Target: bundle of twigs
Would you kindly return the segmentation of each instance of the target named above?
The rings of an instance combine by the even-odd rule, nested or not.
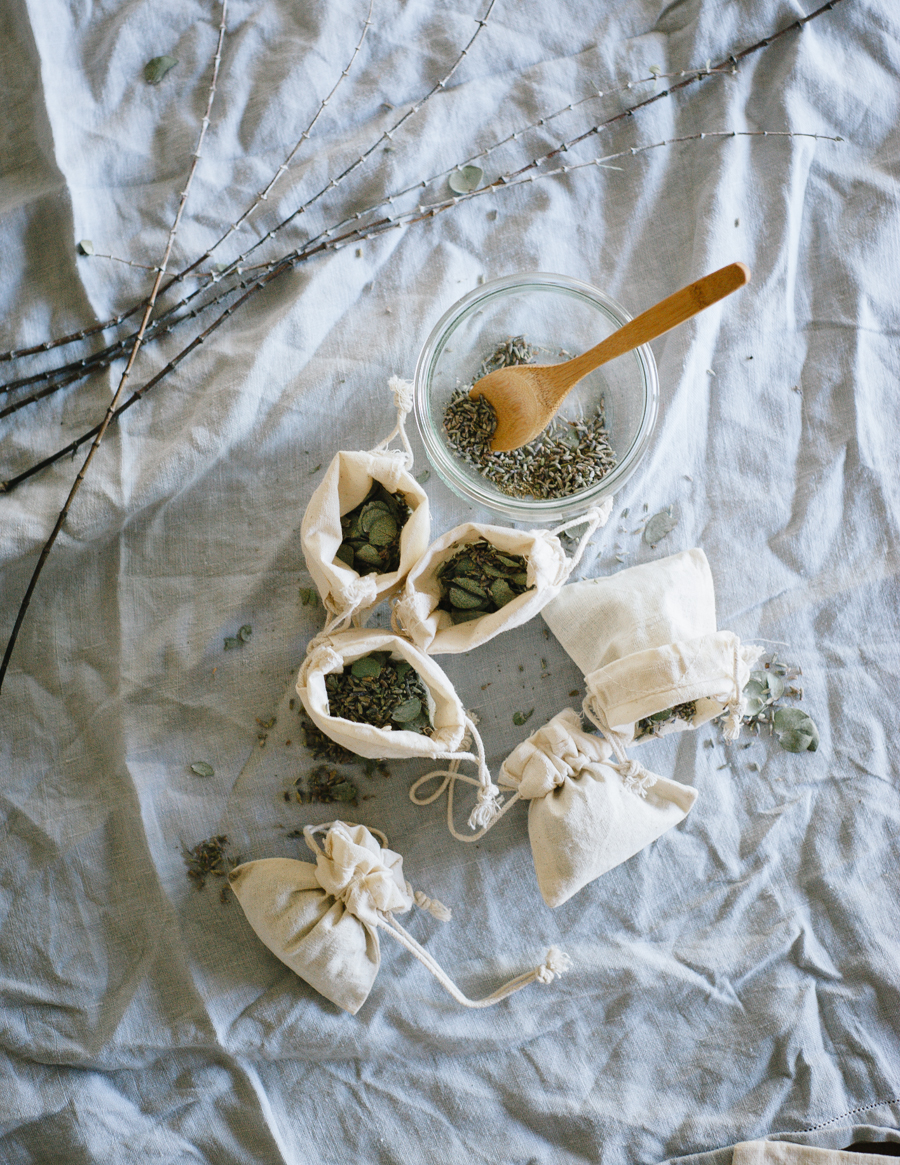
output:
[[[239,309],[282,276],[320,255],[425,221],[476,198],[592,166],[610,166],[613,162],[660,146],[699,140],[719,140],[736,136],[818,136],[779,131],[719,131],[688,135],[567,165],[562,160],[573,147],[608,130],[651,105],[709,77],[733,74],[742,61],[834,7],[841,0],[830,0],[815,11],[713,65],[667,77],[658,70],[605,91],[596,90],[518,130],[446,170],[389,195],[335,223],[278,256],[257,262],[257,251],[281,235],[322,198],[339,187],[449,83],[489,21],[496,0],[490,0],[471,38],[442,77],[350,164],[234,258],[210,267],[213,256],[258,212],[310,136],[320,116],[355,63],[372,22],[372,0],[355,47],[345,67],[288,154],[250,204],[204,253],[172,275],[167,267],[211,117],[226,29],[227,0],[221,0],[218,37],[211,65],[207,104],[187,178],[159,265],[152,267],[153,281],[149,294],[109,319],[30,347],[0,353],[0,363],[10,363],[89,340],[100,333],[115,331],[137,318],[138,326],[91,353],[0,384],[0,419],[111,366],[119,358],[127,361],[103,418],[64,446],[0,482],[0,493],[10,492],[32,476],[90,442],[88,452],[43,549],[21,603],[0,666],[0,690],[7,672],[15,644],[41,573],[108,427],[160,383]],[[427,193],[455,171],[480,161],[580,105],[644,83],[653,84],[655,92],[475,189],[426,202]],[[163,368],[125,397],[125,390],[143,346],[218,310]],[[164,310],[154,314],[159,298],[184,284],[191,277],[197,285]],[[662,80],[672,80],[668,88],[656,88]]]

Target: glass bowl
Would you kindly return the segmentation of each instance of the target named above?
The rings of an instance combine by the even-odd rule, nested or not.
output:
[[[620,304],[598,289],[567,276],[545,273],[526,273],[489,281],[466,295],[441,316],[421,350],[415,372],[414,407],[417,424],[430,462],[445,484],[459,496],[508,518],[532,524],[571,519],[616,492],[635,470],[648,445],[657,416],[659,390],[656,363],[647,344],[600,367],[572,389],[557,415],[567,422],[591,418],[602,401],[616,465],[589,488],[551,499],[534,499],[509,496],[450,446],[443,427],[443,415],[456,389],[472,385],[481,362],[510,337],[522,335],[529,344],[538,346],[537,363],[556,363],[590,349],[632,318]]]

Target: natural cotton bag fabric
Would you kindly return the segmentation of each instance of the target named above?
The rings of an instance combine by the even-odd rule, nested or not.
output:
[[[578,712],[567,708],[515,748],[499,770],[498,785],[516,790],[519,797],[528,801],[528,830],[539,889],[548,907],[559,906],[592,881],[640,851],[684,819],[698,796],[694,789],[642,769],[640,781],[622,773],[616,763],[610,763],[611,746],[601,738],[584,732]]]
[[[431,545],[407,576],[402,596],[395,605],[392,614],[392,625],[406,634],[424,651],[430,654],[462,653],[487,642],[503,631],[522,625],[538,614],[559,591],[578,563],[589,538],[608,518],[613,502],[608,498],[601,506],[554,530],[525,531],[504,527],[467,522],[444,534]],[[453,624],[450,612],[437,607],[442,595],[437,573],[441,565],[466,546],[483,539],[504,554],[521,556],[526,560],[528,590],[496,611],[465,623]],[[559,538],[560,533],[579,525],[587,525],[571,558],[567,556]]]
[[[717,630],[713,581],[709,563],[702,549],[696,548],[608,576],[569,584],[541,612],[551,630],[585,674],[585,712],[618,749],[635,740],[635,722],[683,703],[696,703],[691,719],[675,719],[658,730],[658,734],[694,728],[726,712],[725,739],[736,739],[744,709],[743,691],[761,648],[742,644],[734,633]]]
[[[472,1001],[461,992],[429,954],[394,919],[393,914],[405,912],[415,904],[443,922],[450,918],[450,911],[442,904],[413,889],[403,876],[402,857],[388,848],[385,835],[357,824],[336,821],[325,826],[306,826],[303,835],[316,856],[316,864],[283,858],[262,859],[237,866],[229,875],[230,884],[254,932],[275,956],[323,996],[351,1014],[356,1014],[368,996],[380,966],[379,928],[391,934],[432,972],[442,985],[463,1006],[478,1008],[492,1005],[532,982],[550,983],[571,965],[567,955],[551,947],[544,964],[515,978],[484,999]],[[325,834],[321,845],[315,836]]]
[[[498,788],[493,784],[486,764],[483,744],[473,722],[466,714],[449,678],[439,666],[407,639],[386,631],[360,628],[319,635],[308,645],[307,656],[299,672],[296,691],[313,723],[332,740],[360,756],[372,759],[401,759],[411,757],[423,757],[453,763],[455,773],[461,760],[476,764],[478,775],[472,782],[478,786],[478,798],[469,820],[472,829],[489,824],[499,813]],[[340,674],[346,665],[374,651],[390,651],[392,657],[407,660],[419,675],[426,692],[429,716],[435,731],[430,737],[415,731],[376,726],[331,715],[325,678],[328,674]],[[465,747],[469,736],[474,741],[475,754]]]
[[[427,547],[430,535],[429,505],[427,496],[411,474],[413,456],[405,433],[404,422],[411,405],[411,383],[395,377],[390,381],[397,409],[397,425],[388,438],[370,452],[341,451],[334,456],[321,482],[309,500],[301,526],[301,544],[308,568],[326,609],[332,616],[328,630],[343,627],[353,620],[359,625],[369,611],[400,588],[408,572],[420,559]],[[391,493],[398,493],[409,507],[410,513],[400,533],[400,563],[394,572],[361,574],[335,557],[343,539],[341,517],[362,503],[375,481]],[[404,450],[388,450],[389,443],[398,433],[404,445]]]

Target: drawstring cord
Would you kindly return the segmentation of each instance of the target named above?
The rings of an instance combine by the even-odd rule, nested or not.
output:
[[[587,718],[593,722],[610,745],[618,762],[608,762],[622,777],[624,786],[641,798],[646,798],[648,790],[657,782],[657,776],[645,768],[640,762],[628,757],[621,740],[621,736],[610,727],[605,713],[594,705],[592,697],[588,693],[583,703],[583,710]]]
[[[374,455],[392,452],[400,458],[407,470],[412,467],[414,456],[405,428],[405,421],[413,406],[413,382],[393,375],[388,383],[393,395],[397,416],[395,427],[387,437],[376,445],[370,452]],[[387,450],[391,442],[397,435],[401,439],[404,449],[403,453]]]
[[[425,966],[456,1002],[468,1008],[479,1009],[494,1005],[533,982],[550,984],[572,967],[572,958],[555,946],[549,947],[543,963],[509,981],[486,997],[478,1000],[471,999],[462,992],[431,954],[416,941],[396,920],[391,912],[376,909],[375,921],[378,928],[386,931],[420,962]],[[328,835],[332,829],[346,830],[349,824],[339,821],[322,825],[306,826],[303,831],[308,846],[317,856],[328,857],[317,841],[316,834]],[[451,917],[451,911],[436,899],[431,899],[420,891],[413,891],[406,881],[407,891],[417,906],[427,911],[440,920],[445,921]],[[387,835],[376,829],[366,827],[371,834],[377,837],[385,850],[388,845]]]

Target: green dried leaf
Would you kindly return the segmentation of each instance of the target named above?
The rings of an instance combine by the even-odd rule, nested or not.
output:
[[[158,84],[172,68],[178,64],[178,60],[168,55],[162,55],[152,59],[145,64],[143,72],[145,81],[150,84]]]
[[[336,560],[353,569],[355,553],[353,546],[345,542],[338,548],[336,555]]]
[[[83,239],[78,242],[76,248],[79,254],[86,256],[94,255],[94,247],[92,241],[89,239]]]
[[[516,593],[505,579],[500,578],[495,580],[491,585],[490,589],[490,593],[493,600],[499,609],[517,597]]]
[[[395,664],[396,673],[399,679],[403,679],[409,672],[413,670],[412,666],[407,660],[398,660]]]
[[[470,610],[455,609],[450,612],[451,621],[453,625],[461,624],[481,618],[485,613],[482,609]]]
[[[386,512],[373,523],[368,532],[370,543],[377,547],[388,546],[396,538],[398,531],[398,526],[395,520]]]
[[[202,777],[210,777],[214,776],[214,769],[210,764],[204,761],[191,763],[190,767],[191,771],[195,774]]]
[[[327,791],[331,800],[346,802],[352,802],[356,800],[358,793],[357,787],[348,781],[342,781],[329,786]]]
[[[643,535],[643,541],[649,545],[654,546],[677,526],[679,519],[672,514],[672,506],[652,516],[646,524]]]
[[[533,708],[527,712],[522,712],[520,711],[513,714],[513,723],[517,726],[522,726],[528,721],[533,714],[535,709]]]
[[[787,751],[795,752],[806,751],[816,751],[819,743],[819,733],[812,719],[801,708],[782,708],[777,710],[773,719],[773,727],[781,745]]]
[[[764,702],[767,694],[767,686],[765,682],[754,677],[760,673],[753,673],[754,678],[749,681],[743,690],[744,696],[751,700],[758,700]]]
[[[248,624],[243,626],[238,630],[238,635],[241,641],[244,643],[248,642],[252,636],[252,626]]]
[[[224,637],[224,650],[234,649],[241,646],[241,640],[236,637]]]
[[[751,697],[746,699],[745,710],[745,716],[754,717],[758,715],[765,707],[765,700],[759,697]]]
[[[356,556],[363,564],[379,567],[382,565],[382,559],[376,547],[368,544],[365,544],[356,550]]]
[[[471,578],[463,576],[463,577],[455,577],[451,585],[466,591],[471,594],[483,599],[487,598],[487,591],[478,582]]]
[[[774,700],[778,700],[784,694],[786,685],[781,676],[770,671],[767,674],[767,685],[770,697]]]
[[[786,751],[796,753],[807,751],[813,743],[813,737],[794,730],[790,730],[778,735],[779,745]]]
[[[376,677],[381,674],[382,664],[370,655],[362,657],[351,664],[351,673],[355,678]]]
[[[471,610],[483,607],[483,600],[477,596],[470,593],[455,586],[451,586],[449,590],[449,600],[453,607],[464,610]]]
[[[481,184],[485,173],[480,167],[473,165],[466,165],[455,171],[450,176],[448,183],[451,190],[457,194],[465,194],[476,190]]]
[[[421,701],[416,698],[410,698],[394,708],[390,718],[395,722],[403,724],[413,720],[420,715],[422,708]]]
[[[314,587],[301,587],[299,591],[302,606],[307,606],[318,607],[318,594]],[[337,555],[340,556],[340,550]],[[352,553],[351,555],[351,564],[352,562]]]
[[[425,484],[430,478],[430,470],[425,468],[421,473],[417,475],[415,480],[421,484]]]

